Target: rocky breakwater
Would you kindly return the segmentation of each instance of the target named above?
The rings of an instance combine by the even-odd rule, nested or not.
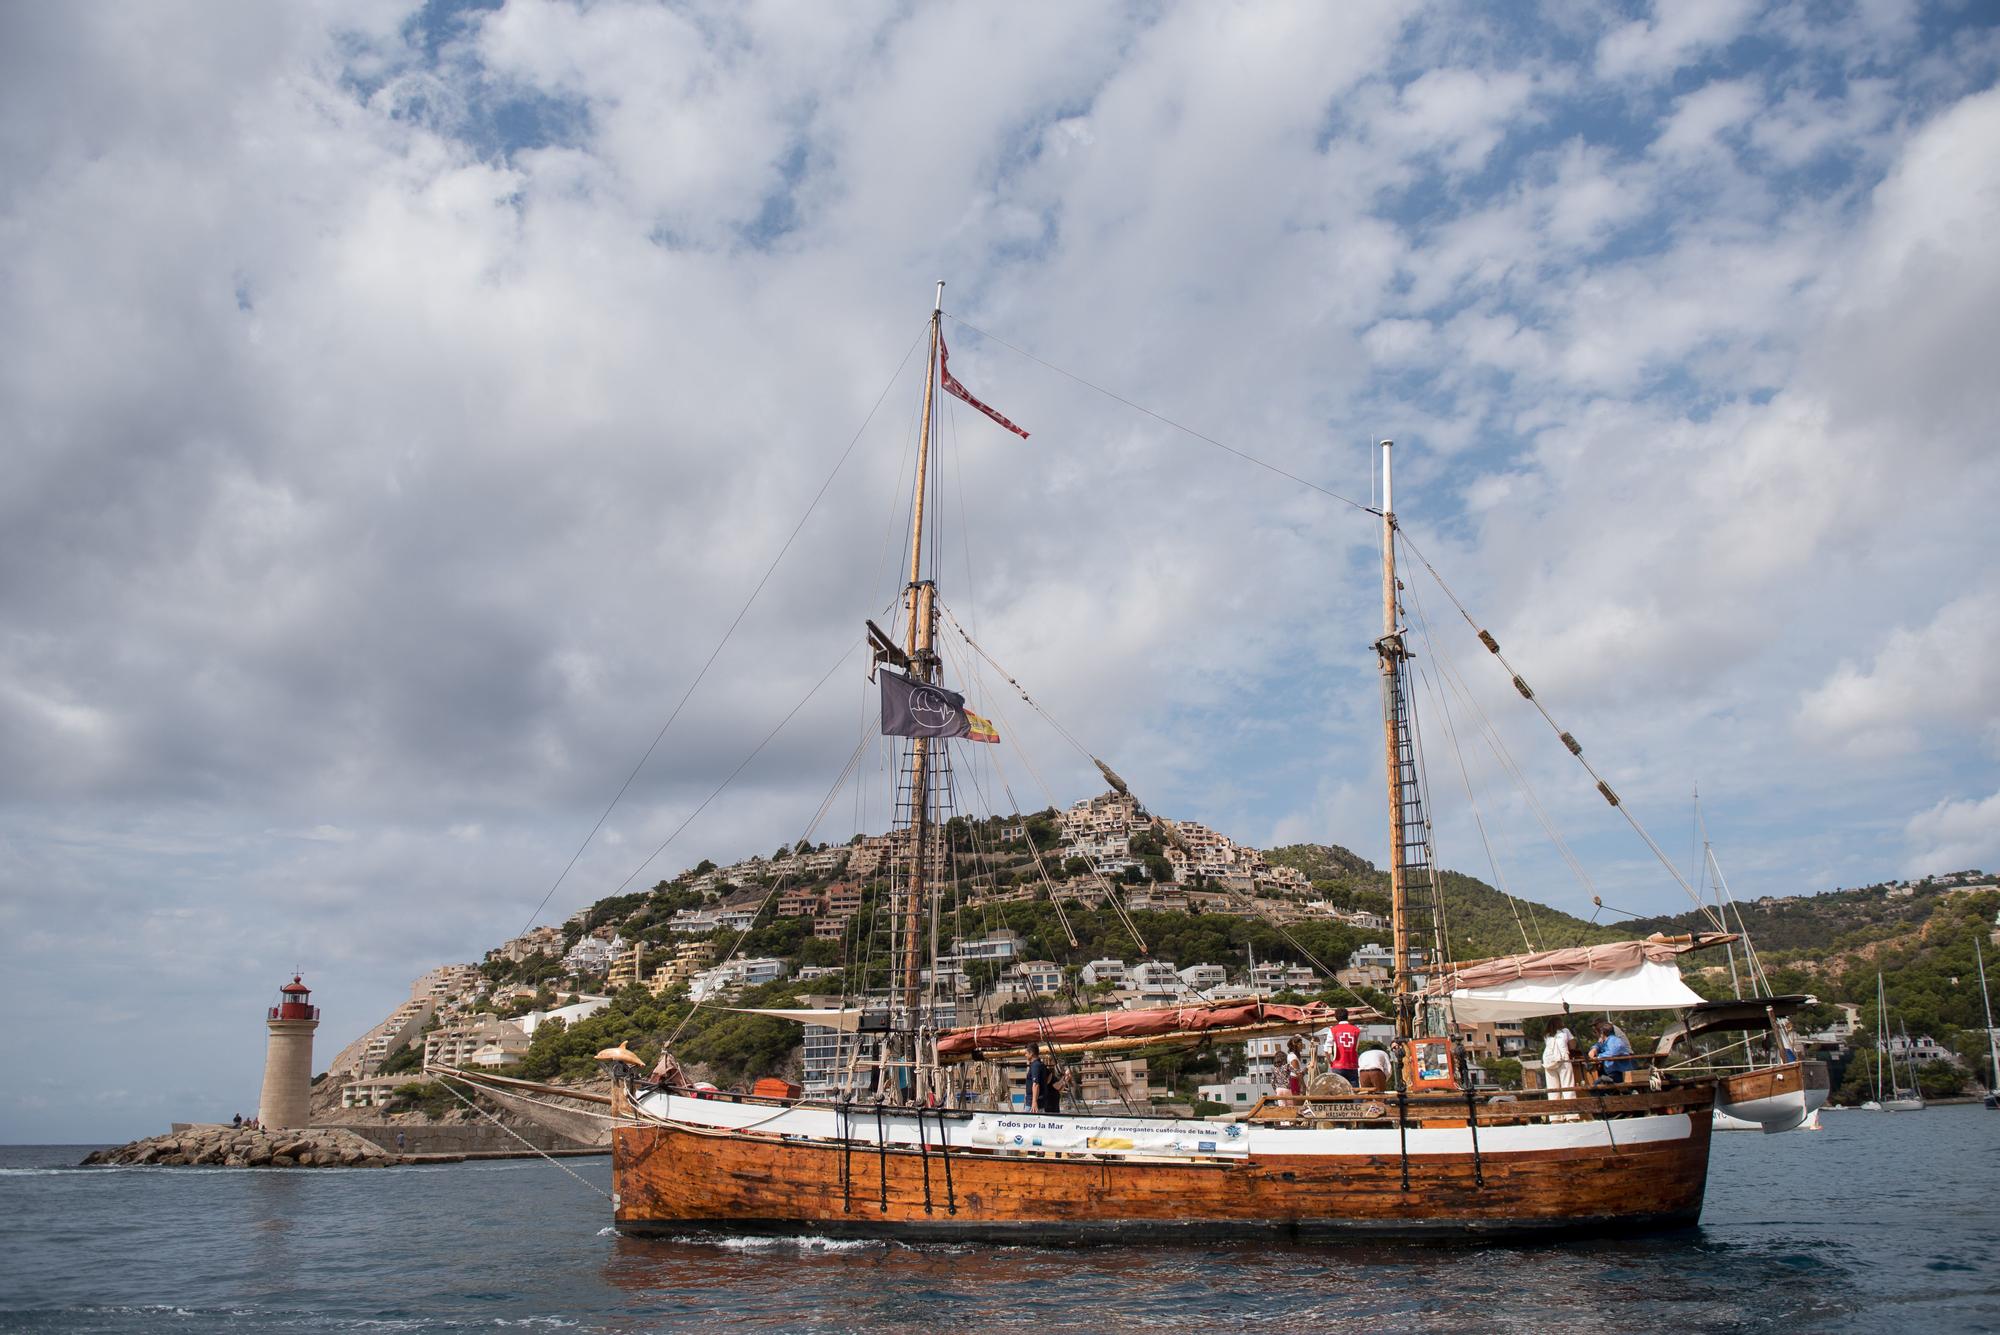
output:
[[[338,1128],[308,1128],[266,1130],[219,1125],[189,1128],[89,1154],[83,1164],[181,1166],[202,1165],[232,1167],[381,1167],[400,1162],[399,1158],[351,1131]]]

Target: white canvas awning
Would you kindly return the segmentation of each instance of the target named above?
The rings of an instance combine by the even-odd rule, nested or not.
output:
[[[773,1017],[803,1024],[818,1025],[846,1032],[857,1032],[863,1011],[857,1008],[833,1009],[729,1008],[724,1008],[738,1013]]]
[[[1644,958],[1630,967],[1606,970],[1586,970],[1555,977],[1521,977],[1480,987],[1454,989],[1449,996],[1456,1020],[1469,1023],[1517,1020],[1572,1011],[1679,1010],[1700,1004],[1704,999],[1686,985],[1674,963]]]

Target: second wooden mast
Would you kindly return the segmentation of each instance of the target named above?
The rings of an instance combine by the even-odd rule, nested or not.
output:
[[[1385,726],[1385,749],[1390,821],[1389,869],[1391,886],[1394,1009],[1397,1039],[1406,1044],[1415,1034],[1414,1007],[1410,992],[1406,808],[1402,755],[1405,728],[1402,672],[1407,653],[1399,626],[1395,548],[1396,529],[1391,486],[1392,440],[1380,442],[1382,486],[1383,635],[1376,643],[1380,664]]]
[[[923,579],[922,562],[929,460],[940,340],[943,282],[939,280],[928,335],[927,369],[923,395],[913,496],[908,578],[905,593],[905,646],[911,679],[930,685],[938,680],[938,660],[933,644],[937,617],[934,581]],[[929,891],[927,873],[930,833],[931,738],[919,736],[912,738],[909,868],[902,917],[901,993],[911,1044],[911,1097],[916,1097],[916,1037],[921,1026],[920,949],[923,904]]]

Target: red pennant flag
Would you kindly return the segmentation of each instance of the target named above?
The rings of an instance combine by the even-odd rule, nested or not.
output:
[[[939,333],[939,348],[942,385],[946,391],[983,413],[996,423],[1024,439],[1028,439],[1029,433],[992,408],[975,397],[950,373],[948,365],[948,351],[940,328]]]

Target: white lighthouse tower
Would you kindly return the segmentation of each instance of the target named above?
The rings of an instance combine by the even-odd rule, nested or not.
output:
[[[301,1127],[308,1124],[311,1086],[312,1041],[319,1021],[319,1010],[309,1004],[310,992],[297,975],[280,989],[280,1003],[268,1009],[267,1026],[269,1032],[266,1066],[258,1113],[260,1125],[267,1129]]]

